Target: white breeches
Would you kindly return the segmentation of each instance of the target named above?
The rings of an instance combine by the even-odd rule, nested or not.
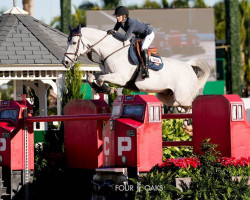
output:
[[[154,32],[150,33],[152,34],[147,35],[143,41],[142,42],[142,49],[141,47],[142,50],[147,49],[148,49],[148,48],[152,42],[155,36]]]

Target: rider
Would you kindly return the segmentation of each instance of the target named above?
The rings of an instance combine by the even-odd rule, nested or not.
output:
[[[130,18],[128,9],[124,6],[120,6],[115,9],[114,15],[116,15],[117,21],[117,22],[114,27],[113,30],[108,30],[107,33],[112,35],[116,38],[122,41],[125,41],[129,39],[132,33],[133,33],[138,37],[143,39],[142,44],[142,52],[144,64],[145,65],[142,69],[142,78],[148,78],[149,76],[148,69],[149,59],[148,52],[148,48],[152,42],[154,38],[155,35],[152,28],[146,24],[141,22],[136,19]],[[125,31],[125,35],[117,31],[120,27],[121,28]]]

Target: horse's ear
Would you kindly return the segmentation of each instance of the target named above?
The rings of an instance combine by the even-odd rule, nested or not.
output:
[[[78,31],[80,34],[81,30],[81,23],[79,23],[78,27]]]
[[[69,27],[70,32],[74,31],[73,30],[72,26],[70,24]]]

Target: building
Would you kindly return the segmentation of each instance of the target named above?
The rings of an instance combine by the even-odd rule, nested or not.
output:
[[[13,82],[14,92],[14,100],[20,100],[22,97],[24,87],[30,87],[35,91],[35,95],[39,98],[39,116],[47,116],[47,91],[51,86],[57,98],[57,114],[61,115],[61,103],[64,75],[67,69],[61,64],[61,62],[67,47],[67,35],[32,17],[25,11],[17,7],[13,7],[5,12],[0,18],[0,86],[11,81]],[[81,71],[99,71],[99,67],[87,59],[82,59]],[[40,130],[46,130],[46,124],[40,124]]]

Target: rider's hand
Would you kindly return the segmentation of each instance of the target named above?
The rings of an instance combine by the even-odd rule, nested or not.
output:
[[[108,35],[112,35],[117,31],[113,30],[108,30],[107,33]]]

